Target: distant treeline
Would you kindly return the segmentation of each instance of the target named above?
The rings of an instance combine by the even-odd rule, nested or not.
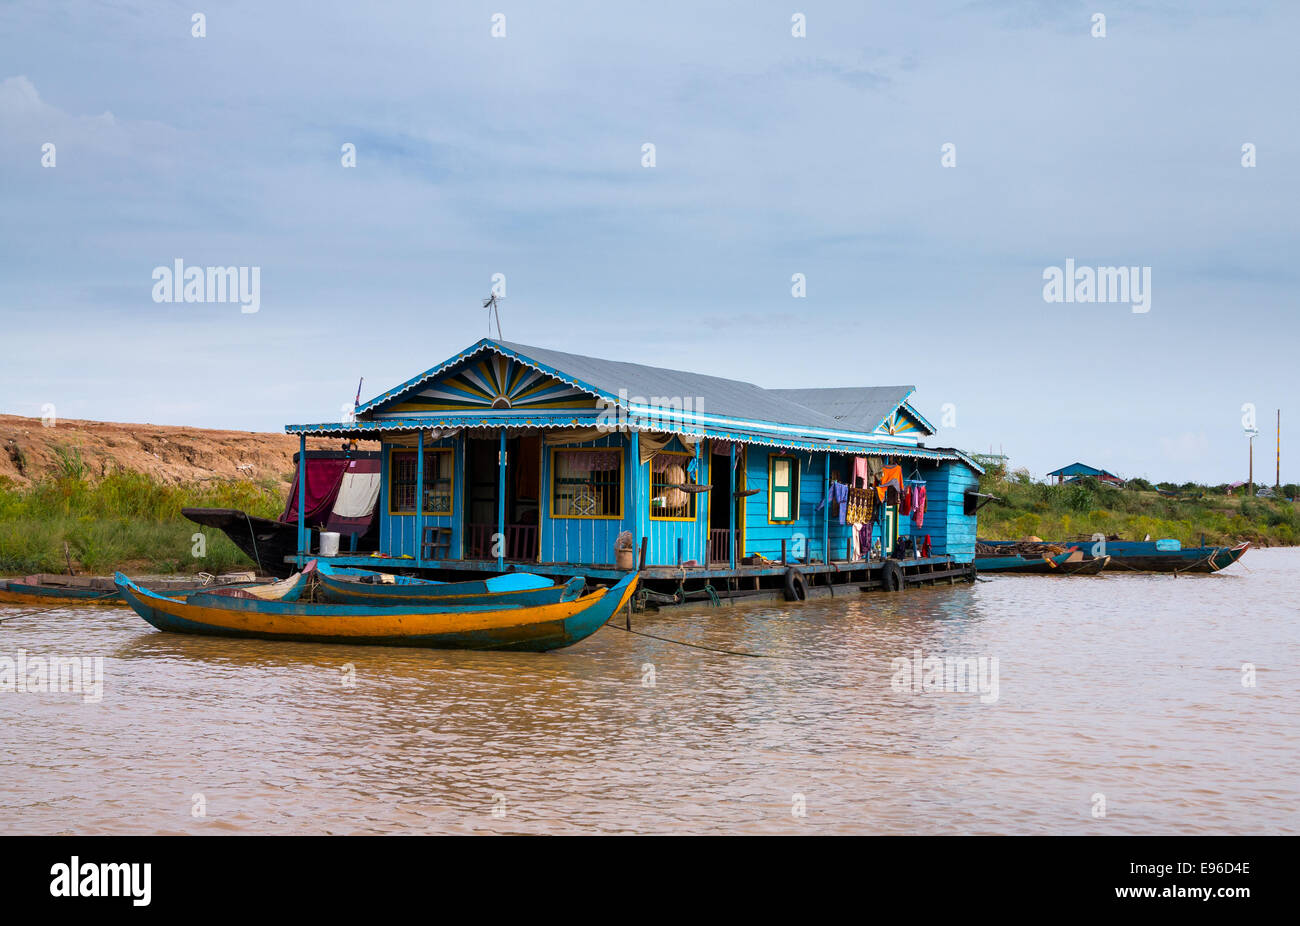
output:
[[[1089,477],[1061,485],[1037,484],[1024,469],[1008,472],[1004,466],[992,466],[981,479],[981,491],[1001,498],[979,509],[978,536],[988,539],[1019,539],[1033,535],[1052,542],[1101,533],[1139,541],[1149,534],[1153,539],[1176,538],[1186,545],[1198,545],[1203,535],[1205,542],[1218,545],[1247,539],[1258,545],[1295,545],[1300,539],[1300,514],[1293,499],[1300,495],[1300,486],[1291,483],[1280,488],[1273,499],[1248,496],[1244,486],[1231,491],[1226,485],[1177,484],[1133,479],[1120,488]]]

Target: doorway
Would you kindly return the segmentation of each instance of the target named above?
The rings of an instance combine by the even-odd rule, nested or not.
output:
[[[744,526],[745,498],[738,494],[744,490],[745,454],[742,448],[737,454],[736,477],[736,490],[739,497],[731,497],[729,506],[725,499],[730,496],[730,453],[715,452],[711,451],[709,459],[709,480],[711,487],[709,494],[709,563],[714,564],[726,564],[730,563],[732,543],[736,548],[736,562],[740,562],[744,555]],[[731,512],[734,508],[736,529],[733,537],[730,528]]]
[[[504,559],[517,562],[537,561],[540,515],[541,436],[509,437],[506,443],[505,502],[505,533],[501,540],[500,551]],[[498,438],[469,438],[465,443],[464,513],[463,559],[497,559],[498,499],[500,477],[498,456],[500,447]]]

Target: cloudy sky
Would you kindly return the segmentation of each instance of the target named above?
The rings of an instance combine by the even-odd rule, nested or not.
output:
[[[277,431],[285,423],[335,419],[364,375],[366,398],[436,363],[488,333],[482,301],[496,272],[507,278],[501,325],[508,340],[721,375],[775,387],[915,383],[917,405],[936,422],[951,402],[954,422],[940,442],[976,451],[1000,448],[1037,475],[1077,459],[1127,475],[1217,481],[1246,478],[1242,404],[1258,409],[1257,472],[1270,472],[1275,408],[1300,436],[1297,194],[1300,3],[969,0],[965,2],[527,3],[32,2],[0,6],[0,412],[37,416],[46,402],[68,417]],[[187,265],[260,267],[261,310],[247,315],[234,303],[155,303],[153,270],[179,259]],[[1075,265],[1151,267],[1150,305],[1045,302],[1044,269]],[[807,37],[792,37],[793,14],[804,13]],[[806,276],[806,298],[792,297],[793,274]],[[193,36],[195,9],[206,15],[206,37]],[[356,145],[356,167],[342,166],[343,145]],[[1105,13],[1105,38],[1093,37],[1095,12]],[[493,37],[493,14],[505,14],[505,37]],[[1244,144],[1255,145],[1256,167],[1242,166]],[[956,167],[943,166],[943,145],[954,145]],[[654,144],[655,166],[642,166],[644,144]],[[1300,461],[1282,479],[1300,481]]]

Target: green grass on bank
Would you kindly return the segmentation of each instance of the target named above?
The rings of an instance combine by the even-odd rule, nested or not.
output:
[[[1266,499],[1245,496],[1244,492],[1225,494],[1222,487],[1188,485],[1160,487],[1178,493],[1178,498],[1159,494],[1152,485],[1138,479],[1121,488],[1102,484],[1092,477],[1062,486],[1034,483],[1024,471],[1009,473],[994,467],[981,478],[981,491],[1005,499],[1005,503],[992,502],[979,509],[978,533],[981,538],[1007,540],[1036,536],[1052,542],[1100,532],[1129,540],[1175,538],[1186,545],[1199,545],[1203,534],[1207,544],[1225,544],[1246,539],[1263,546],[1296,544],[1300,539],[1300,509],[1285,497]]]
[[[141,573],[220,572],[255,566],[220,531],[195,525],[180,514],[182,507],[232,507],[265,517],[277,518],[283,507],[281,486],[276,482],[216,481],[201,484],[167,485],[137,472],[116,472],[94,482],[88,478],[88,471],[76,450],[62,450],[57,472],[25,487],[0,478],[0,575],[66,572],[65,541],[78,572],[108,574],[119,568]],[[192,535],[201,532],[205,535],[206,557],[194,557]]]

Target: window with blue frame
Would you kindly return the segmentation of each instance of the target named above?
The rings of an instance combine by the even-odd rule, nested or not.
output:
[[[424,453],[424,480],[425,492],[424,513],[432,515],[450,515],[453,511],[454,451],[450,448],[426,449]],[[418,451],[392,449],[389,463],[389,510],[391,514],[414,514],[416,509]]]

